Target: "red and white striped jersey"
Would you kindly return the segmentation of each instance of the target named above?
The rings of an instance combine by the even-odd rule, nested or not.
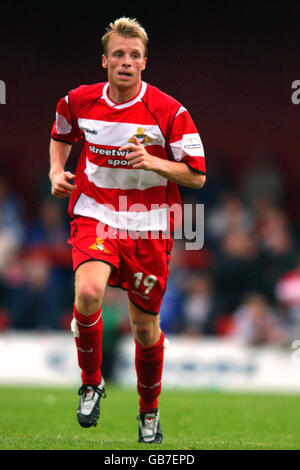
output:
[[[96,219],[106,224],[120,229],[145,231],[152,230],[166,230],[168,222],[168,207],[181,202],[177,185],[154,172],[132,168],[125,159],[126,154],[118,149],[132,140],[135,135],[147,149],[148,153],[161,158],[184,163],[197,172],[205,174],[205,163],[203,146],[200,137],[189,113],[180,103],[157,88],[143,82],[137,96],[128,102],[119,104],[112,102],[108,95],[109,82],[90,85],[84,85],[69,92],[67,96],[59,100],[56,111],[56,118],[52,130],[51,138],[71,144],[83,138],[84,143],[76,170],[75,182],[77,189],[71,195],[69,205],[69,216],[80,215]]]

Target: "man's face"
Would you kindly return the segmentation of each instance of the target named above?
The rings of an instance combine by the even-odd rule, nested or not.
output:
[[[127,89],[136,86],[141,80],[141,72],[145,69],[147,60],[144,56],[144,46],[142,42],[139,38],[132,38],[123,36],[116,33],[111,36],[109,41],[107,55],[102,55],[102,64],[103,68],[107,69],[109,82],[121,89]]]

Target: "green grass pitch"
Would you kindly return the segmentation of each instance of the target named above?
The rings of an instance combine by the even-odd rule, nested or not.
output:
[[[245,450],[249,449],[264,450],[284,450],[300,448],[300,396],[293,395],[235,393],[204,391],[164,390],[160,399],[161,424],[164,436],[162,445],[146,445],[137,443],[137,394],[135,390],[122,388],[107,384],[107,398],[101,401],[101,416],[97,427],[83,429],[77,424],[76,413],[78,401],[77,390],[66,388],[0,387],[0,450],[134,450],[138,449],[185,450]]]

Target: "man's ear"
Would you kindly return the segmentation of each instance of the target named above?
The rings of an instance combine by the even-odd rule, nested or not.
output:
[[[107,55],[106,57],[103,53],[102,56],[102,67],[105,69],[107,69]]]

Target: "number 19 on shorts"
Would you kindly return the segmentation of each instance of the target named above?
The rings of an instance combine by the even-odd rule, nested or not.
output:
[[[138,272],[133,275],[135,278],[135,287],[137,290],[145,286],[145,290],[141,293],[146,295],[150,294],[149,293],[152,289],[157,281],[157,277],[153,275],[146,275],[145,277],[145,274],[141,272]]]

